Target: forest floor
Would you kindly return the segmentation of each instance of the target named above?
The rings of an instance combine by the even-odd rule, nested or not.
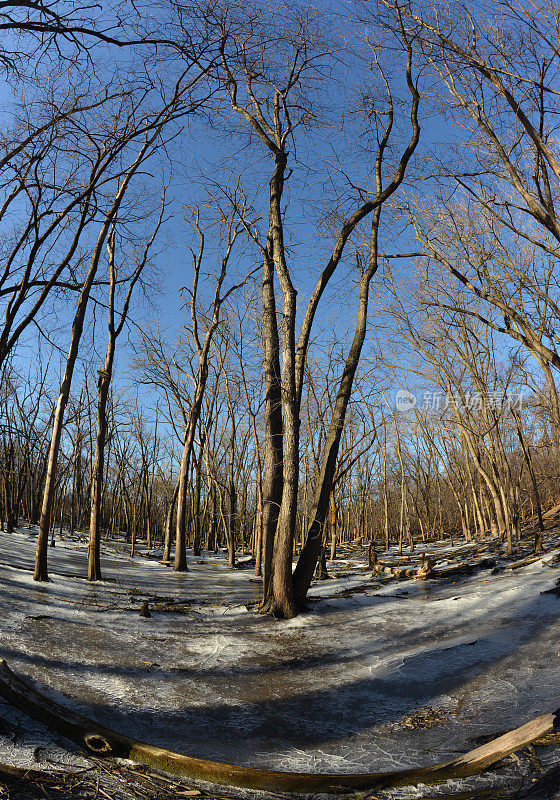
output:
[[[13,534],[0,533],[0,654],[14,670],[47,688],[54,699],[134,738],[194,756],[258,767],[294,771],[365,772],[403,768],[446,760],[475,747],[479,741],[560,707],[560,598],[552,590],[560,579],[560,530],[550,520],[542,558],[527,564],[531,542],[520,543],[512,560],[495,540],[469,545],[446,542],[419,548],[414,556],[398,556],[396,550],[378,554],[383,565],[413,568],[424,552],[438,562],[429,580],[399,580],[386,571],[374,576],[360,547],[328,564],[332,579],[312,585],[309,612],[287,622],[256,614],[252,606],[261,589],[250,568],[228,569],[222,553],[189,559],[189,573],[178,574],[158,562],[162,551],[140,548],[132,560],[124,542],[102,548],[103,581],[90,585],[85,579],[85,536],[66,536],[49,550],[50,581],[40,585],[31,579],[37,531],[24,528]],[[121,798],[212,797],[266,797],[255,793],[173,780],[120,763],[100,763],[80,755],[66,742],[2,701],[0,705],[0,762],[47,771],[63,767],[76,772],[68,786],[12,785],[10,797],[72,796]],[[556,793],[526,793],[544,771],[560,767],[560,749],[541,747],[512,756],[484,775],[435,787],[418,786],[377,793],[375,797],[412,798],[445,796],[508,797],[560,797],[560,777]],[[138,615],[143,602],[149,603],[150,618]]]

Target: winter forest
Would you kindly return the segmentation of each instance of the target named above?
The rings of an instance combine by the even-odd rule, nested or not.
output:
[[[357,798],[560,798],[560,394],[560,4],[556,1],[304,0],[107,0],[22,0],[0,3],[0,524],[0,796],[19,798],[256,798],[352,795]]]

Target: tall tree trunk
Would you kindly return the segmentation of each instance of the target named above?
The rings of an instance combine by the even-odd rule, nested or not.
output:
[[[169,506],[166,518],[163,557],[163,561],[169,561],[172,538],[173,524],[173,519],[175,507],[179,490],[179,482],[177,480]]]
[[[51,524],[52,508],[56,483],[56,475],[57,463],[64,420],[64,415],[69,396],[74,368],[78,352],[88,302],[91,289],[97,270],[101,248],[107,231],[105,226],[103,226],[88,273],[82,287],[72,327],[71,343],[55,412],[50,446],[37,545],[34,575],[34,581],[48,581],[47,548]]]
[[[295,601],[299,608],[303,608],[321,550],[324,524],[337,466],[338,453],[348,404],[366,333],[369,301],[369,287],[378,265],[378,249],[377,240],[381,210],[379,205],[373,212],[371,234],[369,263],[361,278],[356,328],[353,341],[348,354],[339,387],[326,440],[311,513],[311,523],[308,529],[306,541],[293,575]]]
[[[112,371],[115,347],[115,340],[110,335],[103,371],[99,372],[97,418],[96,443],[92,474],[90,519],[88,553],[88,581],[94,581],[101,580],[100,551],[101,527],[101,508],[104,470],[104,454],[107,435],[107,418],[106,409]]]
[[[333,561],[336,559],[337,537],[337,508],[335,498],[334,488],[330,496],[331,516],[330,535],[331,535],[330,560]]]
[[[262,477],[259,470],[257,486],[256,511],[255,522],[254,544],[255,560],[255,576],[260,577],[262,574],[263,537],[263,510],[262,487]]]
[[[283,491],[283,428],[279,341],[274,284],[274,264],[272,254],[272,242],[271,223],[269,231],[266,251],[264,255],[262,289],[263,323],[263,362],[266,391],[264,465],[262,486],[263,498],[263,594],[261,610],[266,611],[272,610],[272,566],[277,525]],[[275,189],[275,175],[271,181],[271,196]]]
[[[207,371],[207,365],[204,364],[198,380],[190,412],[186,431],[178,480],[177,509],[174,564],[173,569],[177,571],[188,571],[186,555],[186,533],[188,490],[188,475],[196,428],[202,407]]]
[[[544,526],[540,496],[537,480],[529,447],[528,447],[522,430],[521,421],[518,412],[512,409],[512,413],[516,424],[517,435],[521,445],[524,457],[529,473],[531,481],[535,505],[537,510],[538,524],[535,534],[534,550],[537,555],[543,552],[543,540]]]
[[[193,555],[197,557],[201,557],[201,535],[200,502],[202,486],[202,461],[206,438],[206,430],[203,430],[201,436],[199,455],[197,460],[193,452],[193,466],[196,471],[195,485],[193,501],[193,524],[194,528],[193,537]]]

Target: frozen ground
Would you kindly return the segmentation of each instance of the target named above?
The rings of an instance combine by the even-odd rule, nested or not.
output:
[[[308,771],[374,771],[434,763],[476,746],[473,738],[507,729],[560,707],[560,598],[543,592],[553,587],[560,574],[559,565],[549,565],[556,550],[534,564],[494,574],[487,570],[463,579],[418,581],[373,580],[363,561],[338,561],[334,579],[311,587],[311,612],[285,623],[257,615],[245,606],[257,598],[259,588],[250,569],[229,570],[220,555],[190,560],[190,572],[178,574],[142,554],[133,561],[123,552],[107,551],[102,561],[105,581],[92,585],[85,582],[85,544],[68,540],[49,550],[50,583],[35,584],[31,572],[37,536],[24,530],[12,535],[0,534],[0,654],[16,670],[37,680],[62,702],[74,702],[85,714],[139,739],[193,755],[261,767]],[[47,734],[3,705],[0,709],[0,760],[21,764],[68,759],[67,753]],[[486,776],[446,787],[453,790],[518,784],[520,774],[530,774],[529,762],[511,760]],[[393,797],[435,796],[434,787],[397,790]],[[152,618],[142,619],[138,613],[143,600],[151,601]],[[559,758],[552,749],[539,755],[549,765]],[[177,610],[161,610],[166,601],[181,601]]]

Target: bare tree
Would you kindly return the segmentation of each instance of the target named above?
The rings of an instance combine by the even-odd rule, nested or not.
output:
[[[465,306],[466,311],[526,347],[541,365],[549,385],[554,383],[550,369],[560,370],[557,329],[559,320],[558,285],[555,266],[559,258],[560,228],[557,185],[560,174],[556,120],[558,50],[554,43],[560,29],[560,7],[554,2],[538,8],[531,3],[503,0],[491,8],[443,8],[436,2],[431,9],[416,9],[414,5],[385,0],[394,32],[405,27],[418,55],[442,90],[438,94],[439,108],[461,127],[463,139],[446,148],[445,157],[435,153],[437,183],[433,197],[411,198],[411,215],[426,255],[443,265],[479,302],[477,306]],[[499,8],[500,27],[495,26],[495,9]]]
[[[117,339],[123,330],[127,317],[134,288],[140,278],[149,258],[150,252],[162,222],[165,205],[165,196],[164,196],[160,215],[152,235],[139,255],[137,264],[129,280],[118,324],[115,321],[115,299],[117,279],[117,271],[115,263],[115,251],[116,231],[114,225],[110,232],[107,241],[109,257],[109,277],[108,328],[109,336],[103,368],[99,370],[98,391],[96,444],[92,472],[91,499],[88,556],[88,580],[101,580],[100,553],[100,522],[102,490],[104,467],[104,453],[107,434],[107,403],[112,376]]]
[[[72,326],[71,342],[53,423],[53,429],[44,492],[34,574],[35,580],[43,581],[48,579],[47,560],[47,542],[50,529],[53,497],[56,478],[56,469],[65,411],[70,391],[73,373],[83,329],[90,294],[97,272],[107,237],[115,224],[124,198],[134,176],[141,166],[152,156],[161,140],[161,134],[177,110],[184,88],[178,83],[171,101],[151,119],[138,127],[134,122],[133,115],[118,142],[118,149],[122,150],[126,141],[133,144],[137,138],[145,137],[135,158],[122,172],[116,194],[106,210],[92,254],[88,271],[84,278]]]
[[[220,323],[220,316],[222,307],[229,297],[246,283],[252,272],[223,290],[228,271],[229,263],[237,241],[244,230],[244,226],[238,217],[236,209],[230,216],[224,213],[219,203],[216,204],[225,233],[224,250],[219,271],[215,278],[214,295],[203,339],[200,333],[199,283],[205,252],[205,235],[200,223],[200,213],[198,208],[193,209],[193,224],[199,239],[198,251],[192,250],[194,276],[192,285],[190,306],[193,340],[195,344],[198,358],[194,379],[194,389],[188,413],[178,482],[176,536],[174,566],[175,571],[187,571],[185,526],[187,506],[188,472],[197,427],[200,417],[208,373],[208,367],[213,337]],[[246,206],[242,205],[241,214],[245,214]]]
[[[283,66],[278,68],[278,41],[270,45],[258,25],[235,38],[223,30],[222,63],[229,88],[232,109],[246,122],[272,160],[268,209],[268,230],[265,243],[254,237],[263,258],[263,317],[264,367],[267,400],[263,489],[264,499],[264,592],[262,609],[283,617],[293,617],[303,606],[321,548],[323,531],[346,411],[366,331],[369,286],[378,265],[377,239],[382,206],[400,186],[419,139],[418,109],[419,95],[412,74],[412,47],[407,47],[406,85],[410,94],[411,135],[388,181],[384,175],[385,160],[393,132],[394,106],[391,90],[374,48],[372,54],[387,94],[383,112],[372,102],[370,109],[377,151],[373,156],[373,184],[356,197],[357,208],[336,227],[334,249],[317,276],[297,337],[297,294],[285,246],[283,194],[289,172],[289,142],[307,126],[312,116],[308,98],[303,99],[307,85],[316,80],[329,54],[319,46],[315,20],[310,16],[297,16],[285,22],[281,35]],[[323,456],[306,544],[292,579],[292,563],[297,514],[300,461],[300,413],[306,362],[314,318],[328,283],[343,258],[348,241],[367,217],[373,219],[366,263],[361,271],[356,331],[342,377]],[[276,316],[275,278],[280,285],[283,305],[281,345]],[[255,70],[255,52],[259,53],[259,69]],[[268,58],[270,66],[262,68]]]

